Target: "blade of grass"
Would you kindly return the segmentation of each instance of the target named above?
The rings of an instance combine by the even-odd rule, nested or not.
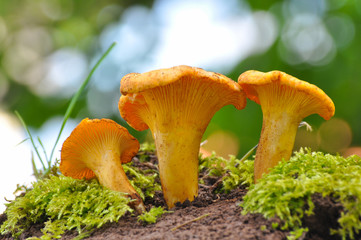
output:
[[[65,125],[71,114],[79,97],[90,80],[94,72],[107,55],[109,54],[112,49],[116,44],[115,41],[107,50],[98,61],[92,69],[85,81],[82,84],[78,90],[72,98],[70,103],[67,109],[58,135],[52,150],[50,156],[48,164],[50,166],[53,155],[56,147],[58,143],[63,130]]]
[[[42,158],[34,142],[34,140],[25,122],[21,116],[16,110],[15,113],[19,119],[23,126],[26,130],[28,134],[33,147],[43,167],[44,170],[45,168],[45,166]]]
[[[35,163],[34,156],[33,152],[31,152],[31,161],[32,165],[33,173],[36,179],[39,179],[40,178],[40,174],[37,168]]]
[[[258,146],[258,144],[257,144],[249,150],[240,160],[241,162],[247,160],[245,159],[249,159],[249,158],[254,151]]]
[[[196,221],[198,221],[204,218],[209,216],[210,215],[212,214],[210,213],[206,213],[208,214],[205,214],[201,216],[188,221],[175,227],[169,230],[174,231],[188,224],[192,223]]]
[[[26,138],[17,144],[15,145],[17,146],[21,145],[23,143],[28,140],[30,139],[28,138]]]
[[[37,138],[39,143],[43,151],[46,161],[49,163],[49,159],[48,158],[45,148],[40,138],[38,136]],[[48,163],[48,167],[50,167],[50,166]]]

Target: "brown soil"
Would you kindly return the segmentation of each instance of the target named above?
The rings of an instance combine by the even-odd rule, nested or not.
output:
[[[137,239],[141,240],[146,239],[245,239],[263,239],[275,240],[287,238],[288,232],[272,228],[272,222],[276,222],[280,223],[280,219],[267,220],[259,214],[253,214],[241,215],[241,209],[238,204],[246,193],[247,190],[241,187],[234,190],[228,194],[217,194],[216,190],[220,182],[218,178],[199,175],[203,178],[205,184],[199,186],[199,195],[195,201],[179,204],[173,209],[171,213],[167,213],[158,219],[157,223],[146,225],[138,221],[136,216],[128,214],[123,217],[116,223],[110,223],[94,231],[87,239]],[[329,198],[324,198],[320,195],[316,195],[312,198],[315,203],[315,215],[304,218],[303,225],[311,230],[301,239],[342,239],[339,237],[329,235],[329,228],[338,228],[337,220],[343,207]],[[37,224],[28,229],[21,235],[20,239],[25,239],[32,236],[40,237],[43,224]],[[154,198],[145,200],[146,207],[149,209],[153,206],[165,206],[162,193],[158,191]],[[64,234],[62,239],[71,239],[77,236],[77,232],[73,231]],[[6,214],[0,215],[0,226],[6,219]],[[153,160],[142,167],[153,168]],[[0,236],[0,239],[13,239],[9,236]],[[134,164],[140,164],[136,158]]]
[[[205,205],[200,197],[198,204],[187,204],[175,208],[174,212],[163,215],[156,224],[148,225],[144,225],[138,221],[134,216],[127,216],[123,218],[117,223],[110,224],[106,227],[96,231],[87,239],[240,239],[238,238],[247,239],[285,239],[285,233],[273,230],[270,222],[266,220],[259,215],[253,215],[241,216],[240,209],[236,204],[239,198],[216,200],[212,203],[205,206],[200,205]],[[259,230],[262,225],[266,226],[265,230]],[[67,236],[66,239],[71,236]]]

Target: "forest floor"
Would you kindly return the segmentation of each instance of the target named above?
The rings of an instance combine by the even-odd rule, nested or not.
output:
[[[164,214],[159,218],[155,224],[145,224],[139,220],[135,214],[128,213],[117,222],[109,223],[102,227],[93,231],[86,239],[136,239],[140,240],[147,239],[259,239],[271,240],[286,239],[290,232],[272,227],[274,222],[281,223],[279,219],[275,218],[268,220],[264,218],[261,214],[251,214],[241,215],[242,210],[239,204],[248,190],[242,185],[227,194],[215,191],[219,182],[220,178],[207,176],[203,179],[205,184],[199,184],[199,196],[192,202],[187,201],[182,204],[177,204],[175,208]],[[304,217],[303,222],[303,227],[307,227],[310,230],[300,239],[310,239],[314,240],[323,239],[341,239],[340,237],[329,234],[329,229],[338,227],[337,219],[338,219],[342,210],[342,206],[329,198],[324,198],[320,195],[314,195],[313,200],[315,204],[315,215]],[[166,207],[161,190],[156,192],[153,198],[147,197],[144,202],[148,210],[154,206],[161,206]],[[31,237],[42,237],[41,229],[45,226],[43,222],[32,226],[26,230],[21,234],[20,239],[25,239]],[[78,234],[75,230],[67,232],[63,235],[62,239],[74,239]],[[0,215],[0,226],[6,219],[6,214]],[[10,235],[0,235],[0,239],[12,239]],[[145,167],[151,167],[148,162]],[[199,177],[204,177],[201,173]],[[139,162],[136,164],[143,164]]]

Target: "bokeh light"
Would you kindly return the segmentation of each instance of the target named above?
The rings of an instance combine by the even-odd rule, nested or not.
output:
[[[330,16],[330,17],[326,19],[325,23],[330,34],[334,40],[334,44],[335,43],[337,48],[342,49],[346,48],[351,42],[353,40],[355,33],[355,27],[353,22],[348,15],[344,14],[337,14],[339,15]]]
[[[297,151],[301,148],[309,148],[313,151],[317,151],[319,148],[319,142],[317,136],[317,131],[314,130],[310,131],[308,130],[304,127],[300,128],[299,128],[298,132],[297,132],[294,146],[294,150]]]
[[[40,8],[46,17],[47,17],[52,20],[60,20],[68,18],[71,16],[74,6],[73,1],[67,0],[60,0],[62,1],[56,0],[44,0],[39,2]]]
[[[272,45],[276,38],[278,31],[277,21],[271,12],[259,11],[251,12],[249,7],[246,2],[232,0],[225,4],[222,0],[202,1],[169,1],[161,0],[156,3],[154,8],[157,21],[160,26],[161,38],[152,55],[155,62],[149,67],[154,68],[161,66],[169,67],[182,64],[186,64],[211,69],[214,71],[221,71],[226,72],[233,68],[240,59],[244,59],[252,54],[264,52]]]
[[[238,137],[233,134],[234,133],[223,131],[217,131],[213,133],[206,139],[206,140],[202,147],[205,156],[209,155],[209,153],[215,152],[217,155],[227,159],[229,158],[229,155],[237,156],[239,151],[240,145]]]
[[[63,49],[56,51],[46,58],[44,61],[46,71],[45,75],[40,83],[31,87],[40,95],[44,94],[45,96],[54,95],[58,95],[70,98],[77,90],[81,83],[85,78],[88,70],[88,66],[86,58],[83,53],[74,49],[69,48],[63,48]]]
[[[350,146],[352,139],[352,132],[349,124],[345,120],[338,118],[332,118],[332,119],[323,123],[320,127],[318,131],[318,138],[320,142],[320,147],[325,151],[332,153],[337,153],[343,151]]]
[[[281,51],[281,55],[285,60],[291,64],[300,64],[305,62],[314,65],[324,65],[331,61],[335,54],[335,48],[332,37],[330,36],[321,19],[316,15],[306,13],[304,14],[298,14],[292,17],[286,25],[282,35],[282,41],[285,47],[284,51]]]
[[[352,156],[352,155],[356,155],[361,157],[361,147],[352,147],[348,148],[344,151],[342,155],[345,157]]]

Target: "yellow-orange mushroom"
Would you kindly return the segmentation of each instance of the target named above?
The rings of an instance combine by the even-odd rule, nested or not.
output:
[[[160,177],[165,200],[169,208],[173,207],[176,202],[193,201],[198,194],[198,156],[202,136],[215,112],[226,105],[232,104],[238,109],[244,108],[246,104],[246,98],[241,88],[237,83],[223,75],[188,66],[178,66],[173,68],[156,70],[140,74],[132,73],[122,77],[120,90],[122,95],[119,101],[119,108],[121,116],[134,128],[140,131],[150,128],[155,142],[159,164]]]
[[[334,115],[335,109],[334,102],[320,89],[314,85],[298,79],[280,71],[273,71],[265,73],[257,71],[251,70],[243,73],[239,76],[238,82],[241,86],[249,99],[261,105],[263,116],[263,122],[261,134],[256,154],[254,176],[256,181],[260,178],[279,162],[283,159],[288,160],[291,156],[297,130],[302,119],[312,114],[318,114],[326,120],[330,119]]]
[[[88,179],[97,178],[100,184],[112,190],[126,193],[134,200],[130,204],[135,207],[138,212],[143,212],[145,209],[143,202],[139,195],[131,185],[127,177],[121,164],[130,162],[139,150],[139,143],[134,137],[129,134],[128,130],[110,119],[96,119],[90,120],[87,118],[82,120],[78,126],[74,129],[70,135],[64,142],[61,151],[60,171],[66,176],[78,179]]]

